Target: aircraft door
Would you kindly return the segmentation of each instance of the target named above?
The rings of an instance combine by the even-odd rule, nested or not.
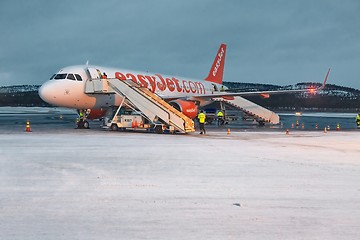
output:
[[[218,88],[216,84],[212,84],[213,86],[213,91],[218,92]]]
[[[87,70],[88,76],[89,74],[90,79],[97,79],[101,78],[101,74],[100,70],[93,68],[88,68]]]

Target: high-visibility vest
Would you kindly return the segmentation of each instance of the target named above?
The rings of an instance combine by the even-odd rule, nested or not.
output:
[[[356,121],[360,121],[360,116],[359,114],[356,118]]]
[[[223,117],[224,116],[222,112],[223,111],[219,111],[217,114],[218,117]]]
[[[203,113],[199,113],[198,115],[199,123],[205,123],[206,115]]]

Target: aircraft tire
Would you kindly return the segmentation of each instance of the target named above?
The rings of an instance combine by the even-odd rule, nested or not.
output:
[[[264,127],[265,126],[265,122],[261,120],[258,122],[259,126],[260,127]]]
[[[83,128],[85,129],[89,129],[89,122],[88,121],[84,121],[83,124]]]
[[[83,121],[79,121],[77,124],[77,128],[80,129],[84,128],[84,126]]]
[[[162,126],[160,125],[156,125],[155,128],[155,132],[158,134],[162,134],[164,132]]]
[[[113,131],[117,131],[118,129],[118,128],[117,124],[112,124],[111,127],[112,132]]]

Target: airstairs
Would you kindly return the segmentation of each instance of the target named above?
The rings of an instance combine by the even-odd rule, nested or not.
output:
[[[224,99],[222,98],[217,98],[213,100],[224,102],[227,103],[236,108],[255,118],[259,123],[263,122],[264,123],[279,124],[280,120],[279,115],[267,109],[248,100],[244,98],[239,96],[235,96],[233,100]]]
[[[85,89],[85,93],[102,94],[115,93],[125,97],[133,105],[145,115],[150,121],[155,122],[161,121],[168,125],[173,127],[177,130],[184,133],[195,132],[194,122],[188,117],[163,100],[163,99],[145,87],[141,87],[136,83],[130,80],[125,80],[123,81],[115,78],[105,79],[100,79],[91,79],[86,82]]]

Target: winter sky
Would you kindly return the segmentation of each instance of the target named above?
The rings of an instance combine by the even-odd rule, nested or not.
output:
[[[97,1],[73,0],[58,1],[40,0],[36,1],[0,0],[0,86],[24,84],[41,84],[61,68],[70,65],[85,64],[87,60],[92,64],[124,68],[203,79],[207,75],[220,44],[224,43],[228,44],[224,77],[224,81],[234,81],[286,85],[301,82],[322,82],[330,66],[332,70],[329,79],[329,83],[360,89],[360,0],[272,0],[202,1],[194,0],[172,1],[168,0],[130,1],[109,0]]]

